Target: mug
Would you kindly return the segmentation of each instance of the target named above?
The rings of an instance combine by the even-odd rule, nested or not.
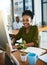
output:
[[[28,60],[28,64],[31,65],[36,65],[36,63],[38,59],[38,55],[34,53],[28,53],[27,60]]]

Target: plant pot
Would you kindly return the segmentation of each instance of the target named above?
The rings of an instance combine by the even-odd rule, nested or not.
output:
[[[26,54],[22,53],[20,55],[22,63],[23,61],[24,63],[27,59],[27,54],[25,53]]]

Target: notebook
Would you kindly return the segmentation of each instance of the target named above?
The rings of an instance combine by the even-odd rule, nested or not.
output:
[[[40,48],[32,47],[29,47],[23,51],[28,53],[31,52],[29,53],[34,53],[38,55],[39,56],[46,52],[47,51]],[[22,51],[24,50],[19,50]]]
[[[38,58],[46,63],[47,63],[47,62],[47,53],[43,55]]]

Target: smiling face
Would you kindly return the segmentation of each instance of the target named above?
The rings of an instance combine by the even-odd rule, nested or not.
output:
[[[30,26],[31,21],[32,21],[30,16],[26,15],[24,15],[23,18],[23,24],[25,28],[31,27]]]

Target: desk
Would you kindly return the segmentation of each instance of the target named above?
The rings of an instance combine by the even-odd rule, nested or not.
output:
[[[9,36],[12,37],[16,35],[19,31],[20,30],[13,30],[9,32]]]
[[[40,27],[38,28],[39,32],[43,31],[47,31],[47,26],[43,26],[45,27]]]
[[[14,60],[17,59],[20,65],[28,65],[28,64],[27,60],[26,62],[22,62],[20,56],[20,51],[18,50],[15,52],[11,53],[12,57],[14,57]],[[46,63],[38,59],[37,63],[35,64],[38,65],[47,65]]]
[[[4,59],[5,57],[5,53],[3,52],[1,53],[0,54],[0,65],[4,65],[5,61]]]

